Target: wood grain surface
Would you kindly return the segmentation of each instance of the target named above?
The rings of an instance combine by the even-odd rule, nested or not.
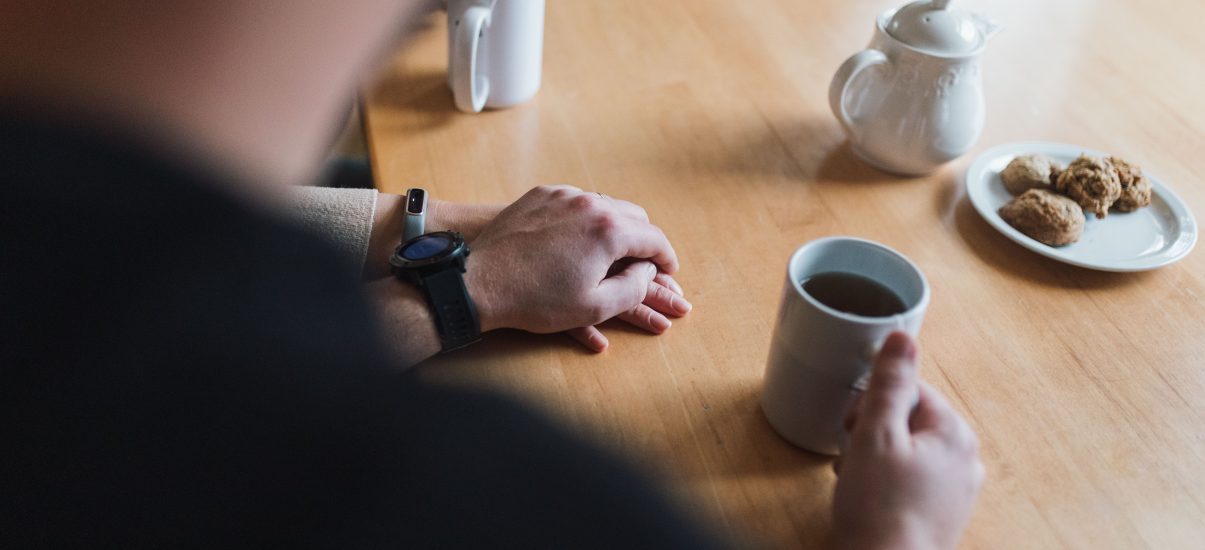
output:
[[[1116,153],[1159,175],[1201,216],[1205,206],[1205,2],[1103,0],[966,0],[958,4],[987,12],[1005,26],[984,55],[987,127],[975,150],[928,177],[903,179],[872,170],[853,156],[827,106],[827,85],[839,63],[869,42],[874,16],[896,3],[882,0],[550,0],[547,13],[543,87],[534,101],[516,108],[473,115],[457,113],[447,88],[444,14],[433,14],[423,32],[394,58],[366,95],[367,129],[382,190],[397,192],[418,184],[437,198],[460,201],[510,201],[538,183],[568,183],[642,204],[671,238],[682,262],[679,280],[696,309],[658,338],[616,324],[604,327],[613,344],[604,354],[588,354],[565,336],[498,332],[470,350],[432,360],[418,368],[432,381],[492,388],[518,396],[658,473],[686,507],[742,546],[815,547],[829,539],[832,475],[829,459],[792,448],[773,432],[758,408],[760,386],[787,258],[801,243],[842,233],[880,241],[906,254],[921,267],[934,287],[922,338],[923,376],[947,394],[980,434],[989,477],[963,545],[968,548],[1201,548],[1205,541],[1205,255],[1199,251],[1175,265],[1144,274],[1111,274],[1070,267],[1027,251],[999,234],[978,216],[965,197],[961,176],[977,152],[1002,143],[1026,140],[1060,141]]]

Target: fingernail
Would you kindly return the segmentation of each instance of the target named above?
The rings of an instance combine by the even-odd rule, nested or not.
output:
[[[651,262],[646,262],[646,269],[650,278],[655,277],[658,272],[657,266]]]
[[[674,311],[680,315],[684,315],[688,313],[692,310],[693,306],[690,302],[678,296],[671,297],[671,306]]]
[[[681,286],[673,279],[667,276],[666,279],[669,284],[669,286],[674,292],[680,296],[684,296],[684,292]]]
[[[663,332],[668,329],[672,326],[672,322],[668,319],[663,316],[655,315],[651,320],[651,324],[656,331]]]
[[[595,333],[589,340],[592,347],[595,351],[600,352],[605,350],[609,344],[608,340],[600,333]]]
[[[917,353],[916,346],[911,337],[906,334],[899,332],[891,334],[884,343],[880,351],[883,356],[907,359],[914,359]]]

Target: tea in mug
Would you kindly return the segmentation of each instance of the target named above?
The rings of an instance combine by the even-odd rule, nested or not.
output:
[[[866,317],[886,317],[903,313],[908,309],[904,301],[888,287],[870,278],[855,274],[843,272],[827,272],[814,275],[801,282],[804,291],[823,304],[838,311]]]

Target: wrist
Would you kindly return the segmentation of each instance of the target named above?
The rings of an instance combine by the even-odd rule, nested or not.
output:
[[[497,295],[494,291],[495,286],[489,276],[489,270],[484,267],[485,263],[478,251],[472,251],[465,264],[464,282],[468,293],[476,308],[481,332],[484,333],[496,329],[507,327],[499,314]]]
[[[482,204],[469,204],[429,199],[427,221],[429,231],[451,230],[459,232],[470,242],[476,239],[486,227],[502,209],[504,205]]]
[[[440,341],[435,322],[425,298],[416,287],[390,277],[367,284],[369,293],[383,322],[385,340],[392,343],[393,350],[401,366],[408,367],[437,354],[440,350]]]
[[[367,259],[363,270],[365,279],[375,279],[389,275],[390,271],[388,259],[396,247],[402,242],[405,230],[406,218],[405,205],[407,196],[389,193],[379,193],[374,212]],[[475,219],[471,211],[473,205],[463,205],[429,198],[427,202],[425,229],[426,233],[449,230],[461,232],[467,240],[472,240],[480,231],[484,224],[472,223]]]
[[[438,332],[442,351],[447,352],[461,349],[479,341],[481,333],[480,316],[466,282],[465,274],[471,250],[461,234],[451,231],[430,232],[410,239],[397,248],[389,261],[397,278],[421,290],[429,305],[429,312]]]

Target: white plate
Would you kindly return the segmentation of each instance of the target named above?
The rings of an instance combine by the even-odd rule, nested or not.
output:
[[[1016,155],[1036,153],[1046,155],[1066,166],[1081,154],[1106,156],[1101,152],[1066,144],[1036,142],[1020,142],[997,146],[983,153],[974,160],[966,173],[966,187],[969,198],[977,211],[990,225],[1017,243],[1039,254],[1076,266],[1104,271],[1127,272],[1150,270],[1168,265],[1185,257],[1193,248],[1197,239],[1197,224],[1186,204],[1159,179],[1144,169],[1143,173],[1150,180],[1153,189],[1151,205],[1129,213],[1110,212],[1105,219],[1098,219],[1089,212],[1080,241],[1061,247],[1051,247],[1026,236],[1005,222],[998,214],[998,209],[1014,198],[1004,187],[1000,174],[1005,167]],[[1125,158],[1123,153],[1116,155]]]

